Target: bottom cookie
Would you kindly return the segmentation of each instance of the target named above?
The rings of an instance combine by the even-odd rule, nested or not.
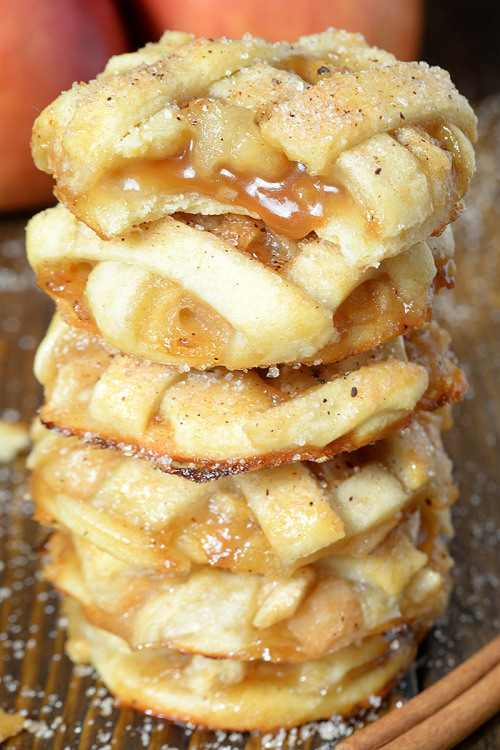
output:
[[[91,625],[84,617],[78,604],[66,598],[65,608],[68,619],[69,640],[67,646],[68,655],[77,663],[90,662],[120,703],[151,714],[212,729],[272,731],[334,716],[346,717],[370,706],[374,697],[387,694],[414,659],[418,643],[431,625],[431,620],[419,620],[386,634],[369,636],[353,645],[320,659],[294,664],[277,664],[261,661],[246,662],[184,654],[168,649],[144,649],[133,652],[121,638]]]

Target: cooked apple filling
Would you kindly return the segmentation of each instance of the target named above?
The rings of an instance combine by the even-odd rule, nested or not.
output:
[[[146,202],[160,195],[184,195],[205,196],[223,205],[230,204],[242,212],[261,219],[273,231],[291,239],[301,239],[324,224],[332,213],[343,213],[349,198],[340,185],[308,173],[304,164],[290,161],[283,153],[268,146],[258,134],[258,129],[249,110],[242,110],[214,101],[200,99],[181,112],[177,119],[188,124],[189,140],[178,153],[168,157],[145,160],[133,160],[121,167],[113,170],[92,189],[93,201],[105,202],[109,193],[127,205],[133,204],[137,198]],[[237,117],[240,121],[237,127],[231,127],[231,122]],[[214,128],[218,138],[212,141]]]
[[[75,84],[40,114],[33,129],[32,150],[38,167],[54,176],[58,205],[30,219],[27,252],[39,285],[55,302],[58,310],[36,355],[35,372],[46,398],[32,429],[33,449],[29,458],[36,519],[54,529],[44,549],[44,576],[68,597],[70,657],[92,663],[119,700],[150,713],[216,728],[266,731],[367,708],[389,690],[415,653],[417,643],[447,605],[451,560],[445,538],[453,533],[450,508],[458,496],[440,433],[449,423],[449,405],[461,400],[468,385],[450,350],[448,333],[431,319],[435,292],[454,283],[452,222],[459,214],[474,168],[475,115],[443,69],[416,62],[401,62],[355,35],[333,30],[274,45],[246,34],[241,40],[197,38],[173,31],[138,52],[112,58],[96,80]]]

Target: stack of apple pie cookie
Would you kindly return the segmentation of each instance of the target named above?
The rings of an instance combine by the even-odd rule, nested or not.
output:
[[[453,239],[448,224],[458,215],[474,166],[475,117],[444,71],[419,63],[403,63],[346,32],[330,31],[292,43],[271,44],[256,38],[208,40],[172,32],[138,52],[113,58],[98,79],[65,92],[37,118],[32,144],[37,165],[54,176],[59,205],[32,218],[28,231],[29,257],[40,285],[56,301],[58,311],[36,357],[36,374],[46,390],[30,461],[37,518],[54,527],[44,574],[67,596],[70,657],[91,662],[120,702],[171,718],[217,728],[269,730],[358,710],[389,690],[414,657],[418,642],[446,606],[450,560],[443,536],[451,534],[449,508],[458,496],[439,434],[448,419],[445,406],[462,398],[466,382],[448,348],[448,334],[430,319],[434,292],[453,283]]]

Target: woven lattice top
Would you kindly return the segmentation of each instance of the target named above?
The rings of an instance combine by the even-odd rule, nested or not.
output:
[[[429,618],[418,620],[397,631],[397,636],[373,635],[323,658],[290,664],[257,661],[247,662],[185,654],[164,648],[132,651],[121,638],[90,624],[81,613],[81,609],[73,600],[65,600],[65,612],[69,617],[69,640],[65,647],[74,661],[92,663],[115,695],[125,704],[169,718],[206,726],[245,731],[255,729],[274,730],[317,719],[350,714],[361,706],[369,707],[375,695],[385,694],[399,673],[407,668],[416,651],[416,645],[430,625]],[[435,617],[442,614],[442,607],[431,614]]]

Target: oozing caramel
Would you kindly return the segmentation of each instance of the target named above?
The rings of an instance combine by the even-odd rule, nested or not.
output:
[[[434,281],[434,291],[436,292],[443,287],[451,290],[454,286],[455,272],[455,262],[453,258],[447,258],[443,259],[436,259],[436,275]]]
[[[457,167],[460,163],[461,157],[462,156],[459,138],[454,130],[443,122],[437,122],[428,126],[429,135],[433,136],[444,150],[451,154],[455,175],[456,177],[460,177],[461,173]],[[458,185],[459,191],[465,191],[467,182],[464,174]]]
[[[329,215],[339,211],[339,202],[345,200],[344,193],[340,186],[321,177],[314,177],[307,173],[305,164],[285,160],[286,168],[272,178],[259,176],[258,171],[249,170],[240,172],[228,166],[217,167],[209,176],[197,171],[195,142],[191,140],[181,152],[165,158],[133,161],[109,174],[100,189],[126,195],[133,191],[147,201],[147,196],[158,193],[175,194],[195,193],[238,206],[260,217],[270,229],[290,239],[301,239],[323,224]]]
[[[229,569],[238,573],[248,573],[265,571],[269,574],[283,574],[283,567],[271,548],[267,540],[245,502],[234,495],[229,495],[220,502],[216,497],[206,505],[201,505],[193,514],[189,523],[184,522],[174,533],[175,543],[179,549],[189,551],[188,555],[198,563]]]
[[[72,303],[75,298],[80,298],[84,293],[88,278],[93,266],[87,262],[81,262],[61,267],[44,268],[37,276],[37,285],[54,299],[60,301],[66,300]]]

